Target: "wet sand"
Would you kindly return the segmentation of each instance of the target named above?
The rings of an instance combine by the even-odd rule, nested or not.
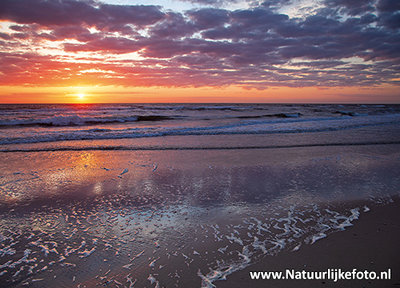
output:
[[[349,227],[344,231],[338,232],[318,241],[312,245],[306,245],[296,252],[283,252],[274,257],[268,257],[263,260],[227,277],[226,281],[217,281],[215,286],[219,288],[230,287],[377,287],[400,287],[400,201],[397,197],[395,202],[380,206],[374,206],[369,212],[361,214],[358,220],[354,222],[354,226]],[[392,280],[342,280],[335,283],[331,280],[250,280],[249,271],[285,271],[285,269],[294,269],[298,271],[323,271],[334,268],[351,271],[355,268],[359,271],[365,270],[379,272],[391,268]]]
[[[1,205],[0,232],[2,255],[0,266],[0,287],[76,287],[95,287],[103,285],[112,287],[155,287],[245,287],[257,285],[261,287],[288,287],[289,282],[250,281],[246,270],[255,269],[260,271],[285,269],[292,262],[295,267],[345,268],[346,257],[353,261],[349,267],[362,268],[365,263],[374,262],[370,269],[378,271],[386,269],[385,263],[395,262],[399,255],[397,246],[398,226],[394,227],[397,205],[389,203],[399,192],[400,153],[397,145],[366,145],[368,146],[313,147],[278,149],[194,151],[70,151],[3,154],[0,170]],[[307,287],[314,284],[296,282],[293,287],[300,285]],[[393,276],[399,269],[393,264]],[[380,229],[379,233],[370,232]]]

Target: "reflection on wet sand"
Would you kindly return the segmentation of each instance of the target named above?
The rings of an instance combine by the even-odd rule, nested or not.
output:
[[[346,150],[325,149],[296,149],[296,156],[290,151],[207,151],[119,152],[59,152],[51,154],[10,155],[8,161],[13,161],[14,171],[9,171],[7,163],[0,167],[1,208],[0,233],[0,278],[6,286],[50,287],[54,284],[65,286],[93,287],[97,285],[135,287],[214,287],[216,282],[252,263],[283,251],[296,251],[353,224],[361,213],[366,213],[373,205],[390,200],[399,184],[399,157],[396,147],[389,148],[378,157],[371,147],[356,154],[351,147]],[[242,159],[239,166],[236,159]]]

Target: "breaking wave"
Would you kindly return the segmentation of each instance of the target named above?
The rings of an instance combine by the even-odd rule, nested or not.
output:
[[[125,117],[83,117],[76,115],[69,115],[65,116],[61,115],[57,116],[39,119],[30,119],[10,120],[6,120],[0,121],[0,127],[23,126],[83,126],[100,124],[115,123],[123,123],[143,121],[155,121],[170,120],[174,119],[174,117],[158,115],[137,116]]]

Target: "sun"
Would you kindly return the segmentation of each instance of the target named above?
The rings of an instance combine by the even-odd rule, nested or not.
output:
[[[88,87],[82,86],[70,86],[68,90],[70,90],[65,94],[68,98],[68,101],[66,102],[73,103],[79,103],[77,104],[87,103],[90,101],[92,96]]]

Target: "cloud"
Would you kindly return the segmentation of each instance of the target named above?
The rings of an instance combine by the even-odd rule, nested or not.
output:
[[[221,6],[225,4],[236,3],[240,1],[238,0],[182,0],[180,1],[189,2],[195,4],[205,5],[214,6]]]
[[[248,87],[265,88],[271,86],[371,86],[385,83],[396,84],[400,69],[400,18],[398,1],[382,0],[325,0],[325,6],[299,18],[292,18],[282,12],[281,2],[285,5],[293,4],[293,0],[283,1],[264,1],[247,9],[230,10],[212,7],[193,9],[185,12],[167,11],[158,6],[146,5],[113,5],[92,1],[64,0],[51,1],[39,0],[2,0],[0,4],[0,19],[12,22],[8,29],[0,32],[0,84],[15,83],[33,85],[76,83],[92,83],[121,85],[168,86],[214,86],[237,85]],[[221,4],[226,1],[204,1],[194,1],[199,4]]]
[[[153,37],[158,38],[175,38],[182,37],[186,36],[186,37],[190,36],[197,30],[195,25],[187,20],[182,14],[170,12],[171,13],[167,13],[165,18],[150,29],[150,33]]]
[[[278,9],[283,6],[285,5],[289,5],[293,3],[295,1],[293,0],[268,0],[263,2],[262,2],[261,6],[268,7],[266,8],[273,9]]]
[[[229,22],[230,18],[230,12],[226,10],[222,9],[210,8],[205,8],[201,9],[188,11],[185,13],[197,28],[199,30],[207,29],[221,26]]]
[[[400,10],[400,2],[396,0],[380,0],[377,5],[377,7],[378,11],[383,12],[396,12]]]
[[[104,53],[128,53],[135,52],[141,49],[142,47],[138,41],[136,41],[121,37],[106,37],[101,39],[95,39],[90,41],[85,44],[72,44],[68,43],[64,44],[64,50],[68,52],[89,51],[100,51]]]
[[[104,15],[104,24],[109,25],[110,23],[117,24],[131,24],[139,26],[148,25],[153,24],[163,19],[165,15],[164,13],[160,11],[160,7],[156,6],[148,5],[147,6],[141,5],[131,6],[133,5],[124,5],[126,6],[118,5],[110,5],[100,5],[98,9],[100,13]]]
[[[325,3],[328,7],[338,9],[340,12],[345,13],[352,16],[357,15],[363,14],[374,11],[375,9],[373,5],[374,5],[375,0],[326,0]]]
[[[400,3],[399,1],[391,0],[380,0],[377,4],[377,9],[379,14],[379,18],[378,20],[381,25],[387,27],[391,29],[396,30],[400,28]]]
[[[75,25],[68,25],[66,26],[62,26],[54,28],[50,33],[44,34],[38,34],[38,36],[40,36],[49,40],[58,41],[68,39],[76,39],[76,40],[84,42],[92,40],[96,37],[96,35],[91,33],[87,28],[81,26]]]
[[[91,22],[88,24],[93,24],[100,18],[101,14],[96,8],[85,1],[66,0],[62,1],[29,0],[28,0],[2,0],[0,3],[0,15],[1,19],[12,21],[19,23],[27,24],[36,23],[42,25],[64,25],[76,23],[82,23],[82,21]]]
[[[107,27],[120,24],[130,24],[140,26],[152,24],[160,20],[164,17],[164,13],[160,11],[160,7],[150,5],[146,6],[142,5],[120,5],[98,4],[92,1],[62,0],[49,1],[47,0],[2,0],[0,3],[0,18],[18,23],[29,24],[35,23],[45,26],[58,26],[84,24],[101,28]]]

